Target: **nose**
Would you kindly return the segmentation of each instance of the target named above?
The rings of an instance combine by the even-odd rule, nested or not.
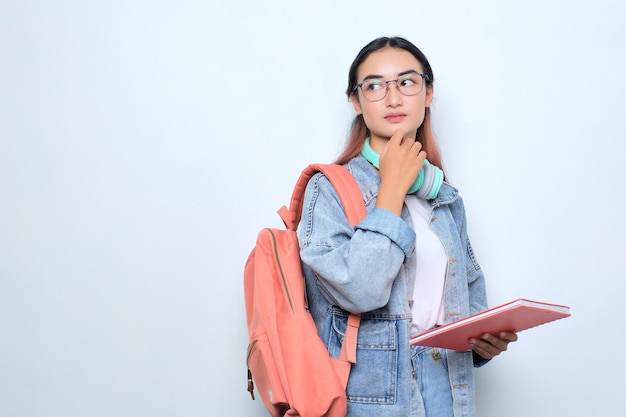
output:
[[[395,107],[402,104],[402,95],[398,88],[397,81],[387,81],[387,93],[385,98],[387,106],[391,107]],[[390,86],[393,82],[393,88]]]

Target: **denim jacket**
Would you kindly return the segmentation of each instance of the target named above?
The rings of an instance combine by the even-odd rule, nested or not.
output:
[[[415,235],[408,210],[405,206],[400,217],[390,211],[375,207],[380,181],[378,173],[363,157],[357,156],[345,166],[357,180],[366,205],[367,216],[354,228],[348,223],[337,195],[327,178],[319,173],[312,177],[306,189],[301,222],[298,229],[309,307],[321,337],[333,357],[338,357],[349,312],[362,314],[357,347],[357,363],[353,365],[347,388],[348,416],[409,416],[415,413],[415,404],[422,400],[415,383],[409,336],[415,269]],[[444,182],[437,197],[430,201],[432,208],[431,226],[444,245],[448,258],[445,282],[445,321],[449,322],[486,309],[484,276],[474,256],[467,236],[465,210],[457,190]],[[447,361],[454,402],[454,417],[474,416],[473,356],[471,352],[447,351]]]

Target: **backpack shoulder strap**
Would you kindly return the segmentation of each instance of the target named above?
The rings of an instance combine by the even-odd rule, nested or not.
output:
[[[329,180],[337,192],[349,223],[354,227],[366,216],[366,209],[360,189],[354,177],[345,167],[337,164],[311,164],[303,170],[296,184],[291,198],[289,210],[284,207],[278,212],[289,229],[296,230],[301,218],[305,189],[311,177],[318,172],[322,172]],[[347,384],[351,363],[356,363],[356,348],[361,315],[350,313],[339,358],[339,362],[344,365],[338,367],[339,376],[345,386]]]
[[[301,218],[304,192],[311,177],[316,173],[321,171],[329,180],[337,192],[349,223],[354,227],[366,216],[366,210],[361,192],[356,181],[352,175],[345,167],[335,164],[309,164],[302,172],[296,184],[290,201],[288,227],[294,230],[296,229]]]

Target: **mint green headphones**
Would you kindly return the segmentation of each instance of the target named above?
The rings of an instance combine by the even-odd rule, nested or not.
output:
[[[426,199],[434,199],[437,195],[443,182],[444,175],[442,170],[431,164],[425,159],[422,167],[414,183],[407,192],[407,194],[411,194],[415,193],[419,198]],[[368,137],[365,141],[361,154],[376,168],[379,169],[379,162],[380,156],[372,148],[370,144],[370,138]]]

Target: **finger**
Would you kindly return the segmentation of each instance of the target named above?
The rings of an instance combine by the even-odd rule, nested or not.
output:
[[[500,338],[505,340],[509,343],[518,341],[518,337],[516,333],[510,332],[501,332],[499,335]]]
[[[417,152],[419,152],[422,148],[422,143],[416,140],[414,140],[408,141],[407,139],[408,144],[410,144],[411,149]]]
[[[417,157],[422,159],[422,163],[424,158],[425,160],[427,156],[427,153],[423,150],[422,149],[422,144],[420,143],[421,142],[415,141],[413,146],[412,148],[412,152],[414,152],[417,156]]]
[[[404,134],[402,130],[398,128],[391,137],[385,144],[379,156],[384,157],[390,150],[395,148],[398,149],[401,147],[403,138],[404,138]]]
[[[489,343],[501,351],[503,351],[507,350],[507,348],[509,341],[493,335],[491,334],[484,334],[481,338]]]
[[[489,343],[478,339],[470,339],[469,342],[472,350],[480,356],[485,359],[491,359],[498,355],[500,352],[499,350]]]
[[[497,341],[493,340],[488,340],[494,336],[488,335],[484,335],[479,339],[471,339],[470,344],[474,350],[478,350],[481,352],[486,352],[492,357],[496,356],[504,350],[502,346],[499,346]],[[506,349],[505,345],[504,349]]]
[[[404,141],[404,133],[401,129],[397,129],[391,137],[389,142],[397,146],[402,146]]]
[[[413,137],[407,137],[401,129],[397,129],[396,133],[402,132],[403,137],[401,146],[402,145],[407,151],[411,150],[412,151],[416,151],[422,147],[422,144]]]

